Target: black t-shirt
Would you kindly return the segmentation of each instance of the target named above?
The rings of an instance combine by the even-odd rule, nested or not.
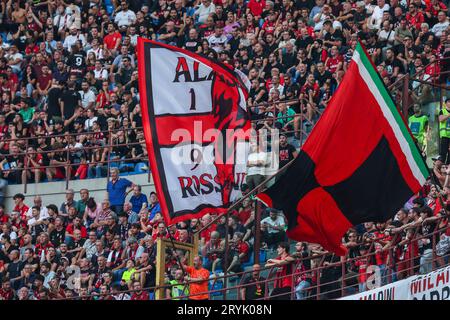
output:
[[[322,87],[327,80],[329,80],[333,79],[331,72],[328,71],[328,70],[324,70],[326,71],[322,74],[316,71],[314,74],[315,79],[317,80],[320,87]]]
[[[295,147],[289,144],[288,144],[284,146],[279,145],[279,168],[281,168],[283,167],[293,159],[294,159],[294,154],[292,153],[296,152],[296,151]]]
[[[50,119],[55,116],[61,117],[61,113],[59,103],[59,99],[61,96],[62,92],[61,88],[53,87],[48,92],[48,99],[47,104],[48,102],[48,107],[47,111],[49,119]]]
[[[399,67],[399,73],[403,73],[404,71],[403,64],[397,59],[395,58],[391,61],[386,60],[385,63],[385,68],[387,72],[390,76],[394,73],[394,69],[397,67]]]
[[[277,68],[280,72],[283,72],[284,68],[281,64],[277,62],[275,65],[269,64],[263,69],[264,73],[265,73],[265,77],[266,79],[271,78],[271,71],[273,68]]]
[[[85,56],[84,52],[80,52],[72,54],[68,57],[67,64],[67,65],[71,67],[71,69],[81,70],[85,70],[84,69],[86,65],[85,60]]]
[[[295,82],[294,84],[288,85],[285,84],[284,86],[283,95],[285,95],[285,99],[287,100],[294,99],[298,97],[298,93],[300,89],[298,85]]]
[[[431,234],[436,230],[437,224],[434,222],[430,223],[428,223],[422,226],[421,232],[423,236],[429,236],[422,240],[422,246],[420,249],[420,254],[423,254],[425,250],[432,249],[432,238],[433,238]]]
[[[294,5],[296,9],[301,9],[306,8],[310,10],[315,6],[315,1],[313,0],[297,0]]]
[[[256,279],[251,275],[244,280],[243,284],[243,288],[245,288],[245,300],[255,300],[264,297],[265,291],[265,281],[264,283],[265,278],[261,277],[258,279]],[[259,282],[259,281],[263,281],[264,282]]]
[[[69,250],[73,250],[74,249],[83,247],[84,243],[85,243],[86,239],[81,238],[79,241],[74,240],[68,248]]]
[[[371,55],[375,53],[376,53],[377,49],[380,49],[380,44],[376,42],[375,44],[368,44],[366,45],[366,49],[369,55]]]
[[[8,266],[7,272],[9,273],[9,278],[12,279],[19,277],[21,272],[21,262],[19,261],[17,262],[10,262]]]
[[[9,155],[11,156],[7,156],[6,158],[9,165],[10,169],[14,169],[16,168],[23,167],[24,163],[24,157],[22,156],[17,156]]]
[[[65,91],[61,94],[61,99],[64,104],[64,117],[67,119],[71,118],[73,115],[77,106],[79,106],[81,99],[79,92],[70,89]]]
[[[264,52],[266,56],[270,55],[270,54],[275,52],[276,49],[278,49],[278,47],[277,43],[274,42],[272,45],[268,44],[267,43],[264,47]]]
[[[338,30],[340,29],[335,29],[333,33],[328,32],[324,37],[324,41],[331,41],[342,40],[343,43],[344,41],[344,37],[342,31]],[[331,48],[332,46],[332,45],[328,43],[324,43],[324,47]]]
[[[186,49],[187,50],[191,52],[196,52],[198,48],[199,47],[201,46],[201,42],[197,40],[188,39],[185,43],[185,45],[184,45]]]
[[[313,38],[311,36],[310,36],[303,37],[299,37],[295,42],[295,44],[297,48],[301,48],[306,49],[308,46],[309,45],[313,43]]]
[[[64,242],[65,238],[65,228],[62,228],[61,232],[55,229],[50,233],[50,240],[52,244],[56,247],[59,247],[60,244]]]
[[[39,269],[40,262],[39,258],[33,258],[31,261],[31,262],[27,260],[23,261],[21,261],[20,266],[20,271],[22,271],[24,269],[25,265],[29,264],[32,265],[37,265],[38,267],[38,271]]]

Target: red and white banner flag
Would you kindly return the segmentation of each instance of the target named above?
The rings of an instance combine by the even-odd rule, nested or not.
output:
[[[207,213],[225,212],[232,202],[241,196],[240,187],[245,182],[248,142],[250,127],[246,105],[248,86],[241,73],[236,72],[226,65],[213,62],[203,57],[179,48],[140,38],[137,45],[140,100],[145,135],[151,170],[165,220],[169,224],[202,216]]]

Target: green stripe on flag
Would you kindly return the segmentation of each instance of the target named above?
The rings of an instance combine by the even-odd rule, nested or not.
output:
[[[420,153],[400,114],[386,88],[380,77],[369,60],[360,44],[358,42],[356,49],[365,68],[374,82],[377,88],[386,104],[389,108],[401,131],[404,137],[408,144],[414,159],[421,172],[425,178],[429,176],[429,171]]]

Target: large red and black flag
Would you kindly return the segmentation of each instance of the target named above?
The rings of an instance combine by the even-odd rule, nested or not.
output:
[[[240,187],[245,180],[248,143],[250,124],[246,107],[248,92],[248,80],[239,72],[224,64],[218,63],[179,48],[140,38],[137,45],[140,100],[142,110],[144,130],[152,175],[165,221],[170,224],[189,219],[198,218],[207,213],[224,212],[232,202],[241,196]]]
[[[358,43],[346,74],[323,114],[319,120],[293,163],[273,186],[256,197],[269,206],[283,210],[288,220],[288,236],[292,239],[320,244],[326,249],[341,255],[345,254],[345,249],[341,245],[342,236],[351,226],[368,221],[384,221],[393,217],[409,198],[421,188],[429,174],[426,166],[402,117],[362,46]]]

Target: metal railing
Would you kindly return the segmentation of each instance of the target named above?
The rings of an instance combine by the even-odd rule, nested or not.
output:
[[[277,266],[260,268],[260,273],[268,272],[268,276],[248,284],[244,284],[244,280],[253,274],[252,270],[235,273],[224,276],[213,276],[208,279],[208,290],[190,295],[174,297],[176,299],[193,299],[197,296],[202,296],[206,294],[211,298],[229,295],[235,290],[234,300],[244,300],[242,289],[252,287],[257,284],[264,285],[264,295],[255,300],[269,300],[282,297],[288,300],[296,300],[296,285],[303,276],[312,280],[309,287],[304,291],[305,299],[312,300],[318,300],[328,298],[334,299],[344,297],[352,294],[359,293],[358,286],[360,273],[348,272],[348,264],[363,259],[369,261],[379,252],[371,252],[365,255],[352,258],[342,257],[339,262],[327,263],[326,259],[333,254],[326,252],[306,257],[295,259],[291,264],[291,272],[282,276],[276,276]],[[382,277],[382,285],[393,282],[417,274],[420,267],[418,260],[421,254],[405,259],[399,259],[398,254],[399,233],[391,239],[389,246],[382,251],[387,253],[386,272]],[[432,253],[431,268],[429,272],[450,264],[445,262],[445,258],[450,257],[450,250],[443,256],[436,256],[436,246],[438,242],[438,237],[443,233],[450,231],[450,227],[447,223],[448,217],[442,217],[435,221],[436,230],[429,234],[416,236],[419,227],[412,227],[415,229],[414,236],[409,242],[411,246],[410,251],[414,251],[414,247],[422,240],[431,238]],[[288,291],[278,294],[272,294],[274,283],[287,278],[292,285]],[[339,269],[339,274],[330,281],[322,280],[324,272],[332,268]],[[313,261],[318,261],[316,266],[308,270],[300,270],[299,266],[306,260]],[[171,289],[174,285],[169,284],[162,286],[157,286],[141,289],[142,291],[155,292],[162,289]],[[374,244],[391,236],[386,236],[364,242],[364,244],[370,246],[369,251],[373,248]],[[205,283],[205,281],[199,281],[181,282],[184,284]],[[223,282],[223,288],[213,289],[215,284]],[[102,296],[98,292],[87,296],[92,298]],[[137,290],[124,290],[119,293],[133,293]],[[445,222],[445,227],[439,227],[441,222]],[[173,297],[167,297],[161,300],[169,300]],[[366,266],[378,266],[370,263]],[[233,282],[238,282],[233,285],[227,285]],[[69,299],[79,299],[79,297],[73,297]],[[367,273],[365,277],[371,277]],[[399,277],[400,273],[404,274]]]

